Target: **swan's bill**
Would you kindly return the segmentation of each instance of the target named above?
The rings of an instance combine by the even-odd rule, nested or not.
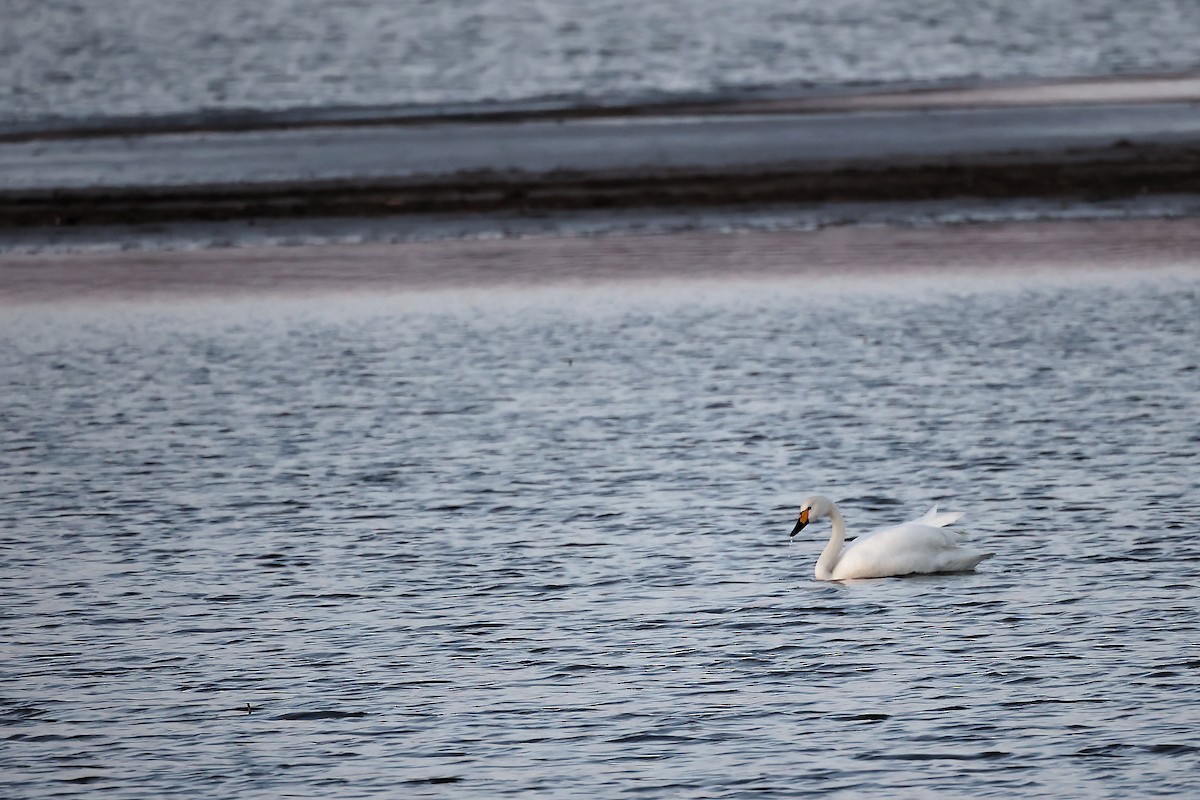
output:
[[[807,526],[809,519],[809,509],[804,507],[801,511],[796,525],[790,533],[790,537],[793,537]]]

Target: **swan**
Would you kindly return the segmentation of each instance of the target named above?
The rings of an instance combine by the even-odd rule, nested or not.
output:
[[[803,501],[797,522],[790,534],[792,538],[814,520],[829,516],[832,523],[832,533],[828,543],[816,562],[815,575],[817,580],[828,581],[899,576],[914,574],[971,571],[977,564],[995,554],[961,546],[966,535],[944,529],[962,517],[963,513],[938,513],[937,505],[920,518],[894,527],[882,529],[860,537],[844,548],[845,526],[840,511],[834,502],[823,496],[813,496]]]

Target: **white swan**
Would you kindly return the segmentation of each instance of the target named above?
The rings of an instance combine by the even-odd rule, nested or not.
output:
[[[843,549],[845,530],[843,519],[836,505],[829,498],[814,496],[803,501],[798,521],[791,533],[792,538],[814,520],[828,516],[832,523],[832,533],[828,544],[816,562],[815,575],[817,580],[829,581],[900,576],[913,574],[970,571],[979,563],[995,554],[961,546],[966,535],[943,529],[963,517],[962,513],[938,513],[936,506],[920,518],[895,527],[882,529],[860,537]]]

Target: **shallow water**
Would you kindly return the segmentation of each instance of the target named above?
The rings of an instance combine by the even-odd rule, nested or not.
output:
[[[556,797],[929,796],[1068,797],[1187,796],[1199,790],[1200,542],[1193,500],[1200,484],[1200,277],[1187,273],[1008,280],[724,283],[311,300],[5,309],[0,317],[0,410],[4,416],[0,501],[0,794],[7,796],[322,796]],[[967,512],[964,527],[997,556],[972,574],[825,585],[811,578],[824,527],[787,541],[799,499],[816,490],[840,499],[852,532],[918,515],[932,503]]]
[[[555,98],[588,103],[618,98],[752,90],[767,87],[1038,77],[1196,68],[1200,7],[1190,0],[1075,0],[1069,3],[1041,3],[859,0],[832,4],[818,0],[665,0],[651,4],[632,0],[466,0],[458,3],[439,0],[224,0],[199,6],[189,0],[4,0],[0,14],[0,122],[49,117],[82,118],[255,109],[432,105]]]

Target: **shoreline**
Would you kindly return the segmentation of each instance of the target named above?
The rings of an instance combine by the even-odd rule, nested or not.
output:
[[[679,116],[694,116],[961,108],[1200,102],[1200,72],[1183,71],[1074,76],[1034,79],[950,80],[939,82],[750,89],[705,95],[651,95],[590,102],[585,99],[532,98],[524,101],[461,103],[432,106],[379,106],[301,107],[269,110],[237,109],[94,118],[41,118],[0,121],[0,144],[52,140],[184,134],[238,133],[315,128],[423,125],[444,123],[525,122],[551,120],[566,122],[599,118],[613,120]]]
[[[576,211],[699,208],[973,199],[1056,198],[1095,201],[1155,194],[1200,195],[1200,76],[1042,82],[1023,86],[935,89],[656,108],[653,112],[535,118],[307,126],[282,130],[136,134],[0,143],[0,247],[4,231],[99,225],[133,226],[190,222],[507,213],[529,215]]]
[[[443,290],[575,286],[664,281],[803,279],[817,282],[945,274],[985,277],[1052,272],[1140,271],[1170,268],[1200,269],[1200,217],[1178,219],[981,223],[913,228],[890,226],[825,228],[814,231],[643,234],[613,233],[594,236],[548,236],[514,239],[466,239],[418,242],[245,247],[226,249],[0,255],[0,308],[99,302],[140,302],[419,292]]]

